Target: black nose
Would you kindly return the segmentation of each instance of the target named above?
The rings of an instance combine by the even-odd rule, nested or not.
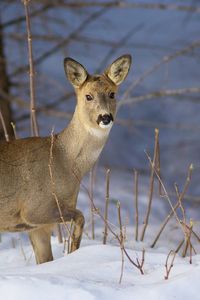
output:
[[[97,123],[98,121],[98,125],[100,122],[103,122],[104,125],[108,125],[112,120],[113,122],[113,119],[112,114],[107,114],[103,115],[99,115],[98,119]]]

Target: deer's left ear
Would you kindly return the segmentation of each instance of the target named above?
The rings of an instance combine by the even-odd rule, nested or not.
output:
[[[127,55],[129,54],[121,56],[112,63],[104,72],[106,76],[110,79],[117,85],[121,84],[124,80],[128,74],[131,64],[132,58],[131,60],[131,55]]]

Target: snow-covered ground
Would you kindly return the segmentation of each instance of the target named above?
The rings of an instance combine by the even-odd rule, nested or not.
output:
[[[175,262],[168,280],[164,280],[165,270],[164,266],[167,254],[148,250],[146,252],[144,268],[145,274],[141,275],[137,269],[130,263],[126,259],[123,277],[122,284],[118,284],[121,267],[121,256],[119,247],[110,245],[101,245],[96,242],[89,243],[85,239],[81,248],[72,254],[63,256],[62,252],[63,246],[58,244],[55,238],[53,240],[53,248],[56,259],[52,262],[41,265],[35,265],[30,245],[22,246],[26,256],[26,261],[20,247],[14,249],[9,246],[8,234],[1,244],[0,269],[0,291],[1,299],[10,300],[33,300],[37,299],[50,300],[58,299],[63,300],[69,299],[74,300],[78,299],[82,300],[105,299],[132,299],[139,300],[147,298],[150,300],[155,300],[188,299],[199,300],[200,255],[195,256],[192,265],[190,265],[187,258],[176,257]],[[141,257],[141,251],[128,250],[132,258]]]
[[[111,200],[109,214],[109,220],[113,225],[114,230],[118,233],[116,214],[116,200],[120,200],[122,208],[122,222],[127,225],[127,235],[126,248],[130,256],[135,262],[138,257],[140,261],[142,254],[141,249],[145,248],[144,276],[125,258],[125,262],[122,283],[118,284],[121,272],[121,252],[116,240],[109,234],[107,245],[102,245],[102,239],[103,223],[95,216],[95,228],[96,240],[91,240],[90,226],[88,221],[89,201],[85,192],[81,189],[79,200],[79,208],[83,210],[86,217],[85,231],[80,249],[69,255],[63,253],[63,244],[58,244],[57,237],[52,237],[53,252],[55,261],[36,266],[32,249],[25,234],[12,234],[6,233],[2,235],[2,241],[0,245],[0,300],[33,300],[37,299],[48,300],[64,300],[68,299],[72,300],[115,299],[129,299],[140,300],[148,298],[148,300],[181,300],[190,298],[194,300],[200,300],[199,287],[200,265],[199,244],[193,240],[197,253],[193,258],[192,266],[188,257],[182,259],[181,254],[176,256],[168,281],[164,279],[166,274],[165,265],[167,255],[170,250],[175,250],[183,238],[183,234],[175,220],[168,225],[155,248],[153,250],[150,246],[161,222],[169,210],[169,205],[162,199],[153,199],[152,211],[150,219],[150,224],[147,229],[144,243],[134,241],[133,212],[133,182],[131,174],[119,172],[111,172]],[[101,169],[99,179],[97,179],[95,193],[95,202],[98,208],[103,210],[104,200],[104,184],[103,172]],[[147,202],[148,180],[144,179],[139,194],[140,208],[140,232]],[[194,221],[196,231],[199,226]],[[83,182],[87,186],[87,179]]]

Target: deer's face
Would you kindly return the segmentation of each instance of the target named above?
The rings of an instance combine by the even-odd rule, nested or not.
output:
[[[115,118],[116,110],[116,101],[115,96],[117,89],[116,85],[113,84],[109,79],[104,76],[100,75],[90,76],[83,85],[77,92],[78,103],[78,107],[79,114],[86,125],[91,127],[98,128],[105,130],[110,129],[112,125]]]
[[[77,109],[79,117],[83,125],[88,129],[98,129],[104,132],[108,132],[112,126],[115,119],[116,111],[116,95],[118,88],[119,84],[124,80],[128,73],[130,67],[131,61],[131,57],[128,55],[124,55],[119,58],[110,65],[102,75],[89,75],[84,67],[75,61],[70,58],[65,58],[64,63],[65,71],[68,78],[73,85],[76,91],[77,95]]]

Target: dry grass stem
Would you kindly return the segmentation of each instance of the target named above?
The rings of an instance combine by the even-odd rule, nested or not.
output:
[[[200,238],[197,234],[196,231],[195,233],[193,229],[191,229],[192,233],[199,243],[200,243]]]
[[[119,201],[118,200],[117,205],[118,220],[119,225],[120,233],[119,237],[120,235],[120,240],[122,244],[124,240],[123,231],[122,223],[121,216],[121,206]]]
[[[143,263],[138,261],[136,262],[132,259],[125,248],[125,246],[123,245],[121,245],[120,239],[118,235],[118,234],[115,233],[107,219],[101,214],[100,210],[96,207],[94,201],[93,203],[93,207],[96,213],[101,219],[104,223],[104,224],[106,223],[107,230],[109,230],[109,231],[118,242],[120,246],[121,249],[123,250],[124,254],[132,265],[138,269],[142,275],[144,274],[143,267]],[[87,194],[91,202],[92,201],[94,200],[90,198],[90,194],[89,191],[86,186],[82,183],[81,182],[79,178],[77,177],[75,173],[74,174],[78,181]]]
[[[184,258],[186,255],[189,247],[190,263],[192,263],[192,252],[194,249],[194,253],[196,252],[193,246],[191,240],[191,236],[193,227],[193,223],[191,220],[189,226],[186,226],[187,224],[186,214],[185,209],[182,202],[183,198],[179,191],[177,184],[175,184],[175,189],[179,204],[182,214],[182,220],[181,222],[185,238],[185,246],[182,255]],[[193,169],[193,165],[191,164],[189,168],[188,174],[184,188],[183,193],[185,192],[185,187],[189,187],[188,186],[191,180],[191,174]]]
[[[29,4],[30,0],[23,0],[25,11],[26,22],[27,34],[28,48],[29,62],[29,66],[30,86],[30,111],[31,129],[32,135],[37,136],[39,136],[39,132],[36,115],[36,110],[35,91],[35,74],[33,60],[32,38],[31,32],[31,28],[29,10]]]
[[[139,222],[139,218],[138,203],[138,174],[137,170],[134,170],[134,198],[135,214],[135,240],[138,241]]]
[[[183,224],[183,223],[179,218],[173,206],[168,194],[164,185],[155,168],[154,166],[154,171],[156,175],[162,186],[163,192],[164,190],[164,195],[168,201],[168,202],[172,209],[174,214],[177,221],[180,226],[181,230],[182,230],[185,237],[185,247],[183,252],[183,256],[187,254],[186,253],[189,245],[190,248],[191,249],[195,252],[196,252],[194,248],[191,243],[190,237],[191,237],[192,228],[188,231],[186,231],[185,226],[188,224]],[[189,168],[188,175],[186,181],[186,185],[188,185],[191,179],[191,174],[193,169],[193,165],[191,164]],[[146,153],[147,157],[153,168],[153,165],[150,157],[146,151]],[[186,190],[185,188],[185,186],[182,194],[184,194]],[[189,231],[189,235],[188,233]],[[180,199],[179,200],[180,202]]]
[[[19,137],[16,131],[16,127],[14,123],[12,121],[11,124],[13,131],[15,139],[19,139]]]
[[[107,169],[106,172],[106,189],[105,206],[104,218],[105,220],[104,227],[103,244],[106,244],[107,240],[108,230],[108,224],[107,219],[108,221],[108,211],[110,195],[110,169]]]
[[[166,271],[166,275],[164,277],[165,280],[168,280],[169,278],[170,273],[173,266],[176,255],[176,252],[175,252],[171,250],[167,256],[165,266]],[[169,265],[169,261],[170,255],[173,255],[170,263]]]
[[[190,226],[184,226],[187,223],[183,224],[183,228],[183,229],[185,233],[185,246],[183,250],[182,257],[184,257],[188,254],[187,253],[189,247],[190,264],[192,264],[192,252],[193,250],[195,254],[196,252],[191,242],[191,236],[192,232],[193,224],[194,223],[190,222]]]
[[[90,212],[91,228],[91,234],[93,241],[95,238],[95,226],[94,215],[94,211],[93,206],[91,200],[90,203]],[[95,169],[94,166],[90,172],[90,196],[93,200],[94,198],[94,173]]]
[[[153,197],[154,183],[154,170],[156,166],[157,156],[157,152],[159,136],[159,131],[156,127],[155,132],[155,137],[154,152],[153,161],[151,167],[150,183],[149,186],[149,198],[147,210],[144,222],[144,224],[140,240],[143,241],[144,239],[145,234],[147,226],[148,226],[149,218],[151,210],[152,201]]]
[[[157,147],[156,152],[157,150],[156,157],[156,168],[158,173],[160,177],[161,178],[162,178],[161,175],[161,169],[160,154],[160,146],[159,141],[158,139]],[[159,190],[159,195],[162,196],[163,196],[162,186],[161,185],[159,181],[158,180]]]
[[[176,250],[175,249],[175,253],[178,253],[181,248],[183,245],[185,240],[183,239],[179,244]]]
[[[120,273],[119,284],[121,284],[123,276],[124,268],[124,253],[123,248],[120,247],[121,251],[121,272]]]
[[[1,109],[0,110],[0,120],[3,128],[5,139],[8,143],[9,139],[10,141],[9,137],[5,123],[3,115]]]
[[[123,250],[124,244],[124,239],[122,223],[121,216],[121,208],[120,203],[118,200],[117,204],[118,220],[120,232],[119,237],[120,241],[121,257],[121,271],[120,275],[119,284],[121,284],[123,275],[124,267],[124,254]]]
[[[178,200],[176,204],[172,208],[170,212],[167,216],[162,224],[160,229],[159,229],[158,233],[155,238],[151,246],[153,248],[156,244],[160,237],[160,236],[165,228],[169,221],[172,217],[176,211],[179,206],[182,202],[187,191],[191,180],[192,170],[193,172],[193,167],[194,166],[190,165],[188,171],[187,177],[184,185],[183,192],[178,196]],[[159,181],[162,189],[161,179],[159,174],[158,174],[160,179]],[[165,196],[163,193],[162,196]],[[167,197],[169,198],[169,196]],[[169,199],[167,200],[169,201]],[[177,193],[176,194],[177,196]]]
[[[143,248],[142,252],[141,263],[137,257],[136,260],[138,264],[138,266],[139,264],[142,270],[144,265],[145,259],[145,249]]]

